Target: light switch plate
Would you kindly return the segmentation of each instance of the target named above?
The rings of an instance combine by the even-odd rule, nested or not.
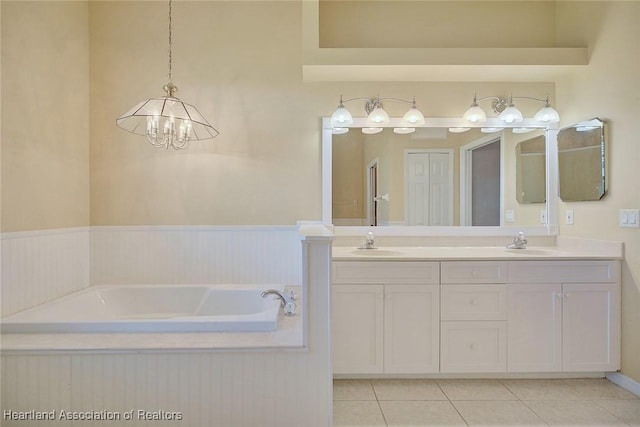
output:
[[[621,209],[619,212],[619,226],[625,228],[640,228],[640,209]]]
[[[505,213],[505,221],[508,222],[514,222],[515,220],[515,215],[514,210],[506,210]]]

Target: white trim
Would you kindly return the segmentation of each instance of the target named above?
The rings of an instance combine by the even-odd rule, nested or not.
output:
[[[519,231],[523,231],[528,236],[554,236],[557,232],[557,228],[551,228],[551,234],[547,234],[546,228],[538,226],[524,227],[506,227],[484,226],[458,226],[450,227],[428,226],[398,226],[393,224],[383,227],[379,227],[374,230],[377,236],[467,236],[498,237],[507,236],[512,237]],[[335,236],[362,236],[372,229],[368,226],[361,227],[353,226],[340,226],[333,229]]]
[[[233,225],[215,226],[197,225],[193,226],[187,225],[170,225],[166,226],[160,225],[162,226],[96,226],[90,227],[91,231],[129,231],[133,232],[138,231],[185,231],[196,232],[219,231],[235,231],[239,232],[246,231],[294,231],[298,229],[297,225],[286,226],[274,225],[265,226],[257,225]]]
[[[83,227],[79,227],[61,228],[52,229],[34,230],[26,231],[8,232],[0,233],[0,240],[8,239],[21,238],[28,238],[52,235],[67,234],[71,233],[86,232],[91,231],[92,227],[87,226]]]
[[[322,213],[321,211],[323,225],[324,224],[328,226],[332,224],[332,169],[332,131],[330,118],[324,117],[322,120],[322,163],[321,167],[322,173]]]
[[[617,372],[612,373],[607,373],[606,378],[610,381],[620,386],[634,394],[640,397],[640,382],[638,382],[629,377]]]
[[[379,190],[379,181],[378,174],[379,158],[375,157],[367,166],[365,170],[366,193],[364,198],[365,202],[366,210],[366,221],[364,225],[369,226],[372,220],[372,215],[374,208],[374,200],[371,199],[371,170],[375,165],[376,171],[376,181],[375,185],[376,189],[376,194]],[[375,215],[378,216],[378,210],[376,209]],[[374,197],[377,197],[377,193]]]

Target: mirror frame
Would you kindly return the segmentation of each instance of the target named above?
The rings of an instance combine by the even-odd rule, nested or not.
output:
[[[515,231],[523,231],[529,235],[558,235],[558,211],[559,199],[558,194],[557,129],[557,123],[543,124],[531,118],[525,118],[522,122],[515,124],[507,124],[496,118],[489,118],[480,125],[470,124],[460,118],[425,118],[425,124],[417,127],[441,127],[445,128],[460,127],[497,127],[505,129],[524,127],[544,129],[546,137],[546,190],[548,197],[545,205],[547,224],[538,226],[458,226],[440,227],[418,226],[379,226],[375,228],[377,234],[384,235],[438,236],[442,235],[453,236],[512,236]],[[332,149],[333,135],[330,117],[322,117],[322,223],[331,228],[341,230],[340,234],[351,235],[361,235],[370,230],[371,226],[333,226],[332,215]],[[368,127],[367,118],[354,118],[354,122],[350,129]],[[386,128],[403,127],[400,118],[391,118],[389,124],[380,127]]]
[[[607,196],[609,189],[609,169],[608,138],[606,132],[606,122],[597,117],[564,127],[558,130],[558,137],[563,132],[572,129],[579,130],[580,127],[590,127],[599,128],[600,138],[600,142],[599,146],[595,145],[593,147],[600,147],[600,175],[602,187],[602,194],[597,198],[570,198],[564,199],[562,196],[562,183],[560,167],[560,146],[556,144],[558,152],[558,198],[565,203],[572,202],[591,202],[603,200]]]

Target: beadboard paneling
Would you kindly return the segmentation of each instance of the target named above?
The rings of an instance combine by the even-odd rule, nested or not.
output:
[[[106,284],[160,284],[229,283],[233,284],[268,283],[301,284],[301,244],[296,227],[93,227],[91,234],[91,285]]]
[[[7,233],[1,235],[2,255],[2,317],[24,309],[43,303],[60,296],[85,288],[89,285],[89,272],[90,228],[72,228],[68,229]]]
[[[330,242],[326,241],[298,242],[298,258],[306,264],[298,267],[304,272],[302,284],[307,291],[304,313],[308,332],[308,347],[304,349],[226,351],[133,351],[125,353],[108,351],[88,353],[77,352],[41,354],[4,352],[1,357],[2,392],[0,410],[25,411],[114,411],[120,413],[133,410],[162,411],[180,411],[184,417],[182,421],[140,421],[135,418],[132,422],[78,421],[33,422],[2,420],[2,426],[47,425],[63,425],[102,426],[107,425],[219,427],[327,427],[331,425],[332,399],[329,314],[330,310],[330,269],[331,255]],[[278,250],[280,257],[287,255]]]
[[[318,374],[318,353],[299,352],[234,353],[151,354],[2,356],[2,410],[25,411],[99,411],[106,410],[121,413],[132,410],[161,411],[176,411],[182,413],[183,420],[173,422],[143,421],[136,420],[131,425],[141,426],[152,425],[260,427],[274,426],[311,427],[328,425],[327,378]],[[22,426],[26,422],[3,420],[2,426]],[[86,422],[82,426],[105,425],[104,421]],[[70,425],[59,421],[50,425]],[[315,365],[316,372],[308,372]]]

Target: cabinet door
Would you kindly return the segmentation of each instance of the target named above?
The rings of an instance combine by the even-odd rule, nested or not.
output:
[[[543,372],[560,371],[562,367],[562,288],[560,284],[551,284],[537,283],[535,284],[513,284],[508,286],[508,333],[507,337],[508,347],[508,359],[507,367],[509,372]]]
[[[563,371],[617,371],[620,366],[620,356],[619,352],[620,342],[620,303],[617,284],[563,284],[564,301],[563,308]]]
[[[333,285],[332,290],[332,337],[333,373],[338,374],[366,374],[383,372],[383,327],[384,285]]]
[[[385,285],[384,322],[384,373],[430,373],[439,371],[439,285],[397,285]]]

